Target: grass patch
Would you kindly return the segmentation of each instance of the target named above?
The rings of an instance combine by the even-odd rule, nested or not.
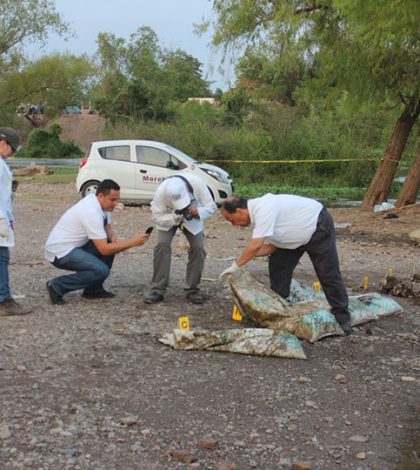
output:
[[[267,193],[280,194],[291,194],[321,199],[327,203],[339,199],[362,200],[366,192],[366,188],[342,187],[300,187],[285,185],[271,185],[254,183],[252,184],[243,184],[239,183],[235,185],[235,194],[238,195],[249,198],[253,198],[261,196]]]
[[[75,182],[78,172],[78,168],[70,167],[59,167],[54,169],[54,173],[49,175],[23,176],[16,176],[15,179],[19,181],[26,182],[36,183],[41,184],[66,184],[70,183]]]

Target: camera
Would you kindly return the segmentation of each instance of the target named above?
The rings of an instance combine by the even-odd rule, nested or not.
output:
[[[192,220],[195,217],[189,211],[190,205],[185,208],[181,210],[176,210],[175,213],[179,215],[182,215],[185,220],[188,221]]]
[[[195,207],[196,205],[196,200],[193,198],[188,206],[180,210],[176,210],[175,213],[179,215],[182,215],[185,220],[188,221],[189,221],[196,217],[190,212],[190,209]]]

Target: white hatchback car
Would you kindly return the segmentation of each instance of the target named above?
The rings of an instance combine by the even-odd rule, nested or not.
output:
[[[143,140],[114,140],[93,142],[89,153],[81,162],[76,182],[77,189],[83,197],[90,193],[95,192],[100,181],[104,179],[112,179],[118,183],[121,188],[121,200],[151,201],[160,182],[167,177],[188,172],[199,174],[205,181],[215,201],[219,206],[233,191],[233,183],[228,173],[219,167],[197,161],[179,150],[165,143]]]

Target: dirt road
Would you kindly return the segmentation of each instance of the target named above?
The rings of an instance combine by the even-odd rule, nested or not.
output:
[[[203,307],[187,304],[183,292],[187,244],[178,236],[173,246],[172,283],[164,303],[154,306],[142,304],[142,294],[152,275],[152,254],[155,234],[147,245],[118,255],[106,287],[118,294],[112,301],[82,299],[78,293],[69,295],[65,306],[50,305],[44,282],[59,272],[43,259],[43,245],[57,218],[77,200],[73,185],[47,185],[21,183],[15,201],[17,245],[12,253],[11,284],[14,295],[34,308],[34,314],[19,318],[0,318],[0,468],[5,469],[221,469],[413,469],[419,467],[419,385],[420,381],[419,304],[413,299],[397,299],[405,309],[405,313],[361,326],[356,336],[328,338],[314,344],[303,343],[308,360],[300,361],[197,351],[175,351],[159,343],[156,338],[176,327],[178,316],[188,315],[192,326],[216,329],[238,326],[231,318],[232,299],[226,286],[214,280],[246,244],[250,231],[232,228],[217,215],[207,223],[206,236],[207,261],[202,289],[209,299]],[[350,293],[358,293],[364,276],[369,276],[371,290],[378,291],[378,283],[390,266],[397,275],[408,276],[413,265],[420,271],[419,249],[408,240],[407,233],[419,225],[419,208],[399,212],[398,218],[388,220],[352,209],[332,210],[337,223],[350,223],[348,228],[338,230],[338,242],[343,274]],[[125,207],[114,212],[114,226],[122,239],[150,225],[149,207]],[[296,271],[296,279],[307,284],[316,280],[308,258],[304,258]],[[252,262],[251,271],[264,282],[268,281],[266,260]]]

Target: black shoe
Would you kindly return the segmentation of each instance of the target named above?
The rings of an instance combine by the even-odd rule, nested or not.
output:
[[[52,304],[57,305],[62,305],[66,303],[62,296],[57,293],[52,286],[50,281],[49,280],[46,284],[47,290],[49,294],[50,299]]]
[[[189,301],[194,304],[199,305],[203,304],[204,302],[204,298],[200,291],[192,291],[188,293],[187,293],[186,297],[188,301]]]
[[[163,295],[156,292],[152,292],[144,296],[143,302],[147,304],[155,304],[163,301],[164,300],[164,296]]]
[[[349,322],[345,321],[343,322],[339,322],[339,324],[343,331],[346,335],[350,335],[353,334],[354,331]]]
[[[106,289],[102,289],[97,291],[89,292],[84,291],[82,295],[82,297],[89,299],[110,299],[115,297],[116,296],[114,293],[104,290]]]

